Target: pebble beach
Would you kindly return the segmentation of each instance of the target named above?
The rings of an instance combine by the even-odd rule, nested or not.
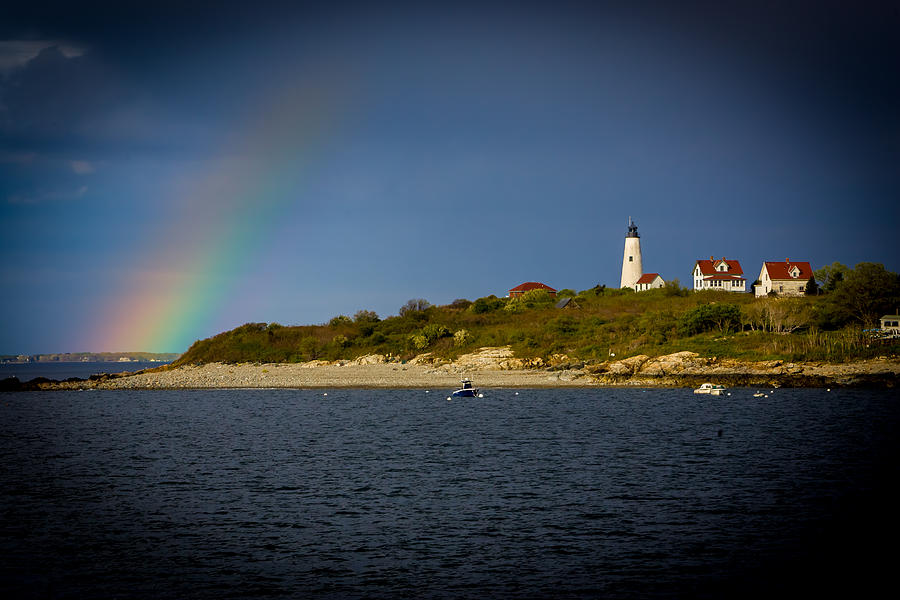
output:
[[[137,389],[287,388],[415,388],[456,389],[464,375],[483,387],[558,387],[562,385],[585,386],[593,384],[588,379],[560,373],[549,373],[545,371],[471,371],[464,374],[456,374],[420,365],[379,364],[375,365],[320,365],[313,367],[295,364],[233,364],[212,363],[199,366],[188,366],[154,372],[147,372],[95,381],[58,383],[56,388]]]

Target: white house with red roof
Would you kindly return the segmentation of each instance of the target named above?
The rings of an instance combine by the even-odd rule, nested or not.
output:
[[[696,261],[693,273],[693,287],[694,291],[707,290],[714,290],[734,292],[746,292],[746,280],[743,276],[743,272],[738,260],[722,258],[718,260],[711,256],[709,260],[702,259]]]
[[[509,297],[512,298],[523,295],[527,292],[535,290],[546,290],[551,297],[555,297],[557,292],[555,289],[542,283],[536,282],[526,282],[509,290]]]
[[[637,292],[664,287],[665,283],[664,281],[658,273],[645,273],[638,279],[634,285],[635,292]]]
[[[809,262],[791,261],[787,259],[782,262],[778,261],[764,262],[760,272],[759,283],[754,285],[755,297],[767,296],[771,291],[780,296],[801,296],[805,294],[807,284],[813,276],[813,272]]]

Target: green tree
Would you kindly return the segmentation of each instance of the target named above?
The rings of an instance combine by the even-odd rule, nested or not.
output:
[[[428,301],[422,298],[417,299],[410,299],[400,308],[399,312],[400,316],[405,316],[411,313],[418,312],[422,312],[428,309],[431,305]]]
[[[813,296],[818,295],[819,291],[819,287],[816,281],[815,277],[811,277],[808,282],[805,288],[805,294],[808,296]]]
[[[823,293],[832,293],[851,269],[839,262],[835,262],[830,265],[828,265],[814,271],[814,278],[821,284]]]
[[[837,286],[828,299],[839,315],[869,327],[874,326],[880,317],[897,305],[900,300],[900,277],[895,273],[886,270],[883,264],[864,262],[858,264],[844,276],[843,280]]]

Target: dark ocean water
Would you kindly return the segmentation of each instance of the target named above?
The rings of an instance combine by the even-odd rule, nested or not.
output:
[[[23,382],[39,377],[43,377],[60,381],[74,377],[85,379],[96,374],[130,372],[161,366],[166,363],[138,361],[140,362],[54,362],[12,363],[0,364],[0,380],[9,377],[16,377]]]
[[[694,396],[690,390],[512,390],[488,390],[484,399],[446,400],[443,390],[372,391],[228,390],[224,391],[127,391],[0,394],[0,593],[15,598],[613,598],[874,597],[882,584],[893,582],[898,524],[895,497],[887,494],[898,477],[900,406],[895,392],[836,390],[777,390],[767,398],[751,398],[752,389],[717,398]]]

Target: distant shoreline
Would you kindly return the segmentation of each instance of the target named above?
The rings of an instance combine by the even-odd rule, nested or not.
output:
[[[594,388],[641,387],[694,388],[707,381],[733,387],[848,387],[895,388],[900,380],[900,359],[884,358],[840,364],[812,363],[786,363],[782,361],[752,362],[701,357],[689,351],[658,357],[637,356],[619,361],[588,365],[581,363],[530,368],[527,359],[516,359],[507,348],[483,348],[479,351],[450,363],[422,355],[408,362],[377,356],[362,357],[353,361],[257,364],[235,364],[215,363],[176,367],[162,367],[135,372],[94,376],[85,380],[53,381],[44,379],[27,382],[4,380],[2,389],[6,391],[26,390],[205,389],[253,389],[268,388],[301,389],[350,388],[368,389],[455,389],[463,376],[472,379],[480,388]]]
[[[124,352],[104,352],[100,353],[80,352],[78,353],[47,353],[28,355],[0,355],[0,363],[5,365],[47,363],[53,364],[68,363],[111,363],[150,362],[169,363],[180,357],[179,353]]]

